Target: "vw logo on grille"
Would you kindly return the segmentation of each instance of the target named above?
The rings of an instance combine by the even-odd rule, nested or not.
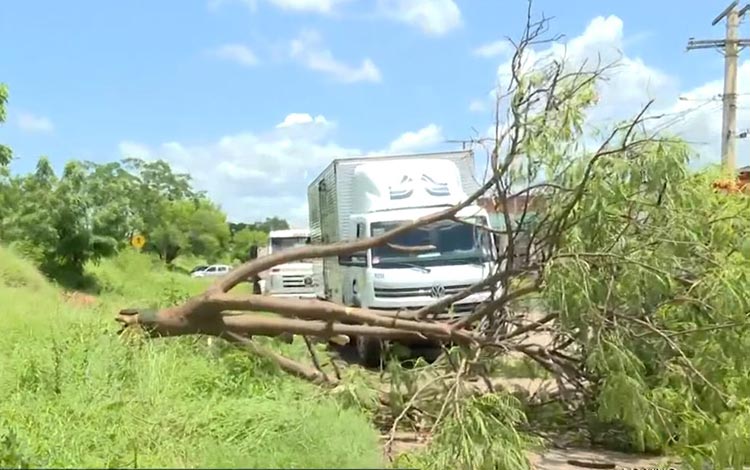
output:
[[[432,297],[437,298],[442,298],[445,294],[445,287],[441,285],[436,285],[432,287],[430,292]]]

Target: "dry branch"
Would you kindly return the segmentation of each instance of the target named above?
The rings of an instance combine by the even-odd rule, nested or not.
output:
[[[278,365],[281,369],[290,374],[304,379],[317,384],[324,384],[334,386],[339,382],[331,379],[321,370],[313,369],[283,356],[258,344],[247,338],[229,332],[225,334],[225,338],[231,342],[242,345],[255,355],[268,359]]]
[[[128,309],[120,312],[116,320],[126,326],[139,325],[145,329],[151,337],[162,337],[199,334],[223,337],[230,333],[248,336],[267,336],[272,337],[288,334],[315,336],[324,339],[342,335],[349,336],[359,335],[379,338],[384,340],[420,341],[432,338],[444,341],[463,338],[442,329],[440,334],[427,334],[397,328],[294,319],[274,317],[261,314],[227,314],[217,313],[211,316],[187,317],[168,310],[145,313],[137,309]]]

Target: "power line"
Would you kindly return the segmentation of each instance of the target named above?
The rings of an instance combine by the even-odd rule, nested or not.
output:
[[[718,101],[722,99],[722,94],[718,94],[707,98],[693,98],[682,96],[678,97],[679,101],[694,102],[700,102],[702,103]]]

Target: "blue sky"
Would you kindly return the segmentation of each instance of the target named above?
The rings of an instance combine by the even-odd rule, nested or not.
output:
[[[0,10],[0,80],[11,88],[8,122],[0,130],[0,141],[15,150],[14,171],[30,171],[40,154],[49,156],[58,169],[71,158],[105,161],[130,156],[166,159],[195,177],[196,184],[218,200],[234,220],[252,220],[277,214],[304,223],[306,183],[333,157],[379,151],[419,151],[456,148],[445,140],[471,137],[474,128],[483,133],[492,122],[486,107],[506,54],[491,55],[491,43],[521,33],[526,1],[450,0],[133,0],[127,2],[6,0]],[[534,11],[554,18],[550,29],[577,43],[582,54],[621,49],[628,66],[601,97],[608,109],[598,117],[604,119],[626,114],[647,98],[655,98],[660,109],[676,110],[703,105],[684,125],[707,158],[712,160],[718,147],[717,107],[707,99],[721,89],[722,57],[714,51],[685,52],[687,37],[721,38],[724,27],[709,24],[724,6],[723,2],[695,2],[624,0],[535,1]],[[748,74],[750,66],[743,63],[740,80]]]

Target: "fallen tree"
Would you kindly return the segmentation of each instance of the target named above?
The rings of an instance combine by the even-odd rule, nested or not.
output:
[[[475,148],[488,151],[487,178],[480,189],[459,205],[403,225],[380,236],[350,242],[297,248],[249,261],[186,303],[159,310],[123,309],[116,318],[125,328],[140,326],[152,337],[208,334],[246,347],[294,375],[328,386],[343,385],[337,370],[325,370],[309,341],[310,336],[342,344],[358,335],[396,341],[417,339],[456,344],[436,362],[407,371],[392,363],[388,365],[389,386],[373,384],[377,403],[388,407],[385,423],[393,436],[402,426],[432,429],[434,443],[418,463],[433,468],[515,468],[529,465],[521,449],[544,431],[584,435],[591,443],[616,443],[631,450],[677,451],[695,466],[706,460],[727,465],[750,460],[750,371],[745,364],[750,300],[746,287],[750,274],[750,245],[738,235],[750,230],[748,198],[713,193],[710,174],[689,171],[690,148],[681,140],[664,135],[659,124],[666,116],[648,115],[652,103],[606,132],[595,133],[585,124],[586,111],[597,103],[597,84],[617,69],[617,63],[567,60],[563,52],[529,63],[533,48],[546,44],[547,19],[533,20],[529,9],[525,32],[516,43],[505,87],[498,92],[495,135],[474,139]],[[293,300],[230,293],[236,286],[279,264],[304,259],[345,255],[377,247],[414,228],[454,217],[460,209],[482,198],[490,198],[500,209],[502,228],[481,227],[499,240],[494,272],[484,281],[420,309],[387,316],[372,310],[317,300]],[[531,396],[514,392],[493,377],[491,369],[511,356],[524,358],[555,387]],[[310,352],[310,364],[285,356],[257,342],[255,336],[302,336]],[[494,294],[473,312],[454,322],[437,321],[431,314],[445,311],[455,302],[483,289]]]

